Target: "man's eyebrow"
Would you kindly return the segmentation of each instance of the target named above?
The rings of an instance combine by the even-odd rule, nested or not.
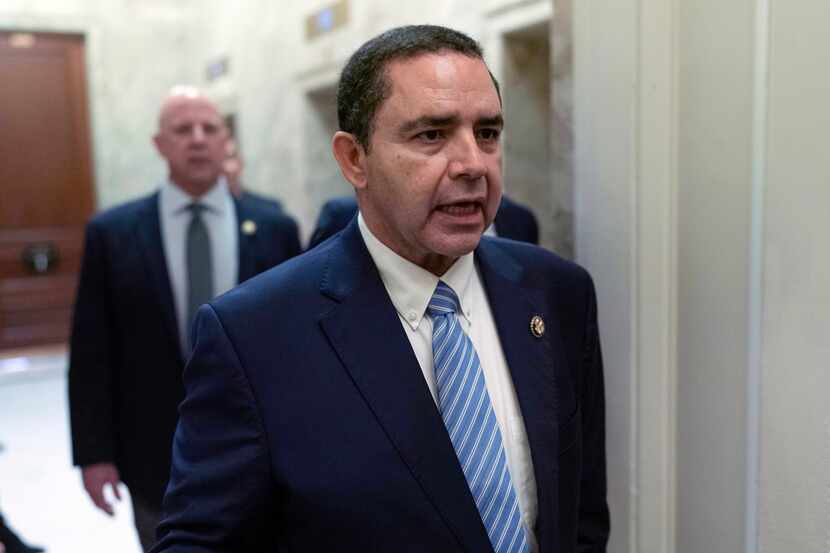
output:
[[[492,116],[480,118],[477,122],[477,126],[497,127],[502,128],[504,125],[504,120],[502,114]]]
[[[440,117],[429,116],[422,116],[416,119],[404,122],[399,129],[402,134],[407,134],[419,128],[434,127],[446,127],[455,125],[459,123],[460,119],[457,115],[452,115]]]

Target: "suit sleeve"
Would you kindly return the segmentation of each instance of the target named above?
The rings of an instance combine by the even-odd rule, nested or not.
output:
[[[580,383],[583,412],[582,426],[583,446],[583,465],[582,469],[578,529],[578,541],[577,552],[582,553],[605,553],[610,529],[610,520],[607,502],[605,435],[605,417],[603,367],[597,319],[596,295],[594,287],[589,276],[589,290],[587,295],[585,340],[583,362],[583,369],[580,373]]]
[[[112,293],[108,276],[108,254],[102,229],[93,222],[87,226],[83,258],[74,311],[70,343],[70,359],[68,377],[68,385],[73,454],[74,465],[84,466],[96,463],[115,461],[114,386],[113,364],[117,346],[113,333],[114,327],[111,302]]]
[[[171,477],[164,500],[163,516],[154,553],[197,553],[236,551],[254,552],[275,550],[277,517],[272,508],[275,492],[265,434],[256,401],[238,357],[215,311],[208,305],[201,308],[194,324],[195,350],[184,371],[186,397],[180,407],[180,418],[174,439]]]

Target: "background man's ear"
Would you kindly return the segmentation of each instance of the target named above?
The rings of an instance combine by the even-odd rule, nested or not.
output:
[[[164,147],[163,138],[159,132],[152,137],[152,141],[158,152],[164,157]]]
[[[332,148],[334,156],[337,161],[343,175],[357,190],[367,187],[367,176],[365,166],[365,160],[366,156],[365,149],[357,141],[355,135],[341,131],[339,131],[334,134],[332,141]]]

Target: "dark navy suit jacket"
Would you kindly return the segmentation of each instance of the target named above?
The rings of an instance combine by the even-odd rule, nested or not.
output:
[[[72,329],[69,375],[69,392],[74,464],[81,466],[102,462],[114,462],[131,493],[149,506],[159,509],[170,471],[171,445],[177,419],[177,407],[185,395],[181,375],[184,366],[159,222],[158,193],[100,213],[87,226],[85,248]],[[300,250],[296,223],[271,203],[244,197],[235,203],[239,225],[248,220],[255,222],[256,232],[251,234],[240,231],[238,240],[239,262],[238,281],[243,281],[297,254]]]
[[[173,466],[155,553],[258,552],[440,553],[447,552],[487,553],[492,548],[442,420],[396,312],[353,220],[341,234],[312,250],[252,280],[202,308],[195,324],[196,350],[185,371],[186,393],[174,442]],[[604,552],[609,528],[606,498],[602,369],[593,284],[585,270],[537,247],[499,238],[484,237],[475,254],[515,387],[527,431],[538,492],[538,537],[542,553]],[[537,313],[547,322],[542,338],[534,337],[528,324]]]
[[[497,234],[501,237],[533,244],[538,244],[539,240],[538,224],[534,215],[530,210],[503,195],[501,203],[493,224]],[[313,248],[344,228],[356,214],[358,209],[356,200],[354,196],[344,196],[331,199],[322,206],[316,225],[311,237],[308,249]]]

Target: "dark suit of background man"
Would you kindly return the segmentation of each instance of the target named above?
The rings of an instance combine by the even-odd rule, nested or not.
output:
[[[123,480],[132,497],[137,529],[145,551],[152,545],[170,468],[171,444],[177,418],[177,407],[184,395],[181,373],[190,350],[189,330],[192,305],[203,303],[238,283],[299,253],[297,225],[272,203],[245,197],[233,199],[220,175],[228,132],[215,106],[193,89],[179,87],[167,98],[161,110],[155,145],[169,167],[169,179],[157,193],[98,214],[89,224],[72,331],[69,383],[74,463],[82,468],[84,486],[96,506],[112,515],[112,507],[103,496],[103,487],[112,484],[117,496],[117,484]],[[189,206],[197,201],[202,207],[197,216]]]
[[[605,552],[609,526],[606,498],[602,369],[593,285],[586,271],[536,246],[481,235],[493,219],[501,199],[501,101],[477,43],[464,35],[439,26],[395,28],[364,44],[346,63],[338,88],[339,131],[333,138],[333,151],[345,177],[354,185],[361,213],[337,237],[243,285],[201,309],[194,326],[195,352],[185,370],[186,395],[174,441],[173,464],[155,553],[238,552],[540,552],[544,553]]]
[[[529,209],[503,195],[500,205],[495,217],[493,224],[488,227],[487,234],[538,245],[538,224],[534,215]],[[358,208],[356,199],[351,196],[332,198],[323,204],[310,240],[308,248],[313,248],[346,227],[351,219],[357,214]]]

